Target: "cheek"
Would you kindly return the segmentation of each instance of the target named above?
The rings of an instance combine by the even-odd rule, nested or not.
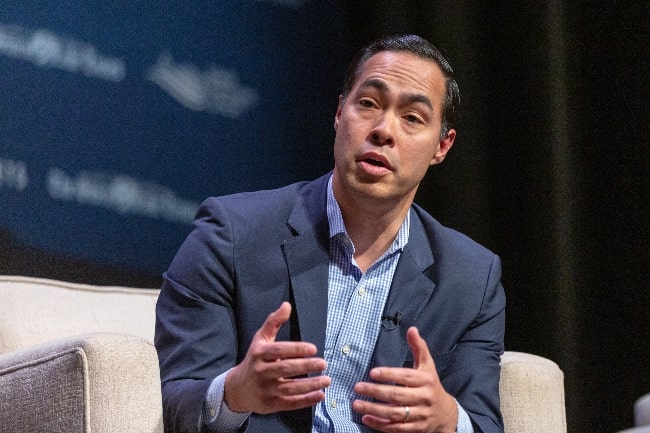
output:
[[[433,159],[437,151],[437,146],[432,148],[429,141],[429,144],[425,146],[413,146],[408,153],[402,155],[404,163],[409,166],[411,171],[415,177],[425,176],[424,175],[431,165]]]
[[[333,154],[335,161],[341,159],[345,153],[348,146],[346,145],[347,139],[343,132],[340,128],[336,131],[335,138],[333,148]]]
[[[438,141],[431,139],[422,144],[420,155],[422,159],[422,163],[428,166],[432,165],[433,160],[440,149],[440,145]]]
[[[335,139],[339,147],[350,148],[359,138],[359,129],[361,128],[356,128],[352,125],[345,123],[339,123],[338,127],[335,134]]]

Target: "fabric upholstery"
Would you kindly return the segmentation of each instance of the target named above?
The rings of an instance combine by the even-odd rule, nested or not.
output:
[[[0,357],[0,412],[2,419],[0,426],[0,432],[28,431],[33,432],[44,431],[73,433],[86,431],[87,419],[85,400],[86,396],[84,371],[87,371],[86,360],[82,351],[71,348],[57,353],[42,354],[33,358],[22,352],[19,357]],[[17,366],[11,361],[18,361]]]
[[[0,356],[0,432],[73,432],[162,432],[162,414],[156,351],[151,343],[138,337],[121,334],[96,333],[57,340]]]
[[[555,363],[547,359],[529,354],[517,352],[506,352],[502,357],[501,365],[502,369],[500,383],[501,407],[506,432],[531,433],[566,432],[566,418],[564,394],[563,373]]]
[[[89,286],[42,279],[0,276],[0,413],[0,433],[29,432],[85,432],[101,433],[132,432],[153,433],[162,432],[162,408],[157,354],[152,344],[157,290]]]
[[[157,433],[163,431],[159,372],[156,352],[152,344],[155,321],[155,305],[159,290],[118,287],[103,287],[24,277],[0,276],[0,433],[28,432],[105,433]],[[502,409],[506,433],[566,433],[563,374],[555,362],[533,355],[507,351],[503,356],[500,384]]]
[[[636,401],[634,407],[634,417],[636,426],[650,426],[650,393],[643,396]]]
[[[152,289],[141,289],[118,287],[108,287],[76,284],[52,280],[0,275],[0,353],[15,350],[61,337],[91,332],[114,332],[138,336],[153,342],[155,320],[155,305],[159,291]]]

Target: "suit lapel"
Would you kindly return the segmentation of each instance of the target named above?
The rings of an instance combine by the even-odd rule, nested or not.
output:
[[[373,366],[381,366],[402,367],[409,350],[406,340],[406,332],[409,327],[415,325],[420,314],[430,298],[435,288],[435,283],[429,278],[425,272],[433,263],[433,257],[429,240],[417,213],[412,212],[409,240],[399,260],[384,311],[383,316],[395,316],[399,311],[401,319],[396,327],[382,325],[376,345]]]
[[[318,356],[323,356],[327,318],[327,304],[329,252],[329,228],[326,210],[326,187],[329,176],[325,176],[305,186],[294,206],[287,223],[295,235],[284,241],[283,248],[291,283],[291,291],[300,333],[300,340],[313,343],[318,347]]]
[[[318,349],[318,356],[323,356],[327,320],[329,248],[329,228],[326,210],[326,188],[329,174],[305,186],[293,208],[287,223],[294,235],[284,241],[283,248],[291,283],[291,291],[300,333],[300,340],[315,343]],[[429,239],[417,213],[413,211],[408,242],[399,260],[383,314],[393,316],[399,311],[401,318],[400,323],[393,329],[382,326],[376,345],[373,366],[391,366],[402,367],[409,350],[406,340],[406,332],[409,327],[415,325],[420,314],[432,295],[436,285],[426,272],[434,262]]]

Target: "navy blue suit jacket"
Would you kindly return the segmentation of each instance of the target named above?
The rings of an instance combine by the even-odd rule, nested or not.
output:
[[[325,339],[327,308],[329,227],[326,211],[326,188],[328,175],[314,181],[294,184],[277,190],[246,193],[208,199],[201,206],[191,232],[166,272],[158,304],[155,342],[160,358],[165,428],[166,432],[196,432],[205,394],[212,379],[242,360],[253,336],[268,315],[286,300],[293,305],[291,321],[280,330],[277,340],[300,340],[314,343],[322,357]],[[503,351],[505,296],[500,281],[501,269],[498,257],[460,233],[444,227],[414,204],[408,243],[399,260],[385,308],[386,315],[402,314],[398,327],[382,326],[375,348],[373,366],[412,366],[413,359],[405,337],[408,327],[417,326],[433,355],[442,384],[469,414],[477,432],[499,432],[503,430],[498,397],[500,355]],[[245,431],[262,433],[310,432],[313,408],[264,416],[252,414]]]

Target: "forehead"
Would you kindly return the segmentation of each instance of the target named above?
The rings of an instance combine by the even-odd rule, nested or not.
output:
[[[446,91],[446,80],[439,66],[432,60],[420,57],[409,52],[393,51],[382,51],[372,56],[362,64],[359,68],[353,90],[357,90],[365,84],[373,80],[379,80],[385,82],[387,91],[415,93],[423,93],[436,102],[441,103]]]

